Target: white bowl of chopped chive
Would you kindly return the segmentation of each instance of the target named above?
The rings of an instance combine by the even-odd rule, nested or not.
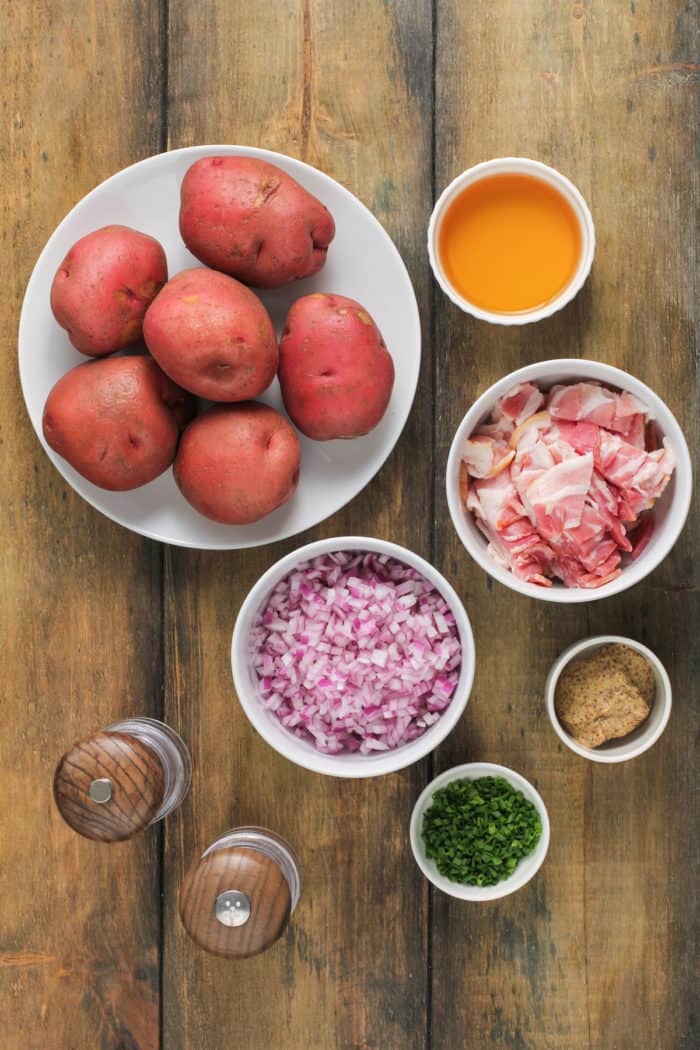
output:
[[[544,802],[535,788],[517,772],[497,764],[476,762],[460,765],[443,772],[426,787],[415,804],[410,823],[410,840],[415,859],[423,874],[440,890],[459,899],[473,901],[489,901],[504,897],[523,887],[539,870],[547,854],[550,836],[549,818]]]

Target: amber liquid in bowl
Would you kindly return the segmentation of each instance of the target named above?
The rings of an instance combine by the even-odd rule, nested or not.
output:
[[[467,186],[448,206],[439,230],[438,251],[445,276],[454,289],[467,301],[480,309],[500,313],[512,313],[533,310],[550,302],[570,283],[579,265],[582,247],[581,229],[573,207],[555,187],[535,176],[509,173],[487,176]]]

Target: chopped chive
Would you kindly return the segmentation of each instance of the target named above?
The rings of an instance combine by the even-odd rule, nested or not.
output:
[[[431,805],[423,816],[422,834],[428,858],[434,860],[440,874],[455,882],[480,886],[494,885],[511,875],[520,861],[534,850],[542,833],[542,826],[536,806],[504,778],[487,776],[474,780],[465,779],[454,781],[435,792]]]

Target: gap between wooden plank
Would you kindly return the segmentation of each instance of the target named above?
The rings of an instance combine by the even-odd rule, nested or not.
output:
[[[168,109],[169,87],[168,81],[169,63],[169,0],[159,0],[159,68],[160,90],[159,152],[166,152],[168,147]],[[164,962],[165,940],[165,830],[162,822],[158,829],[158,868],[159,882],[158,905],[158,928],[159,944],[158,967],[159,1011],[158,1018],[159,1050],[164,1047]],[[161,666],[159,698],[161,717],[165,721],[165,668],[164,664],[166,649],[165,626],[166,603],[165,596],[165,564],[166,552],[164,544],[159,544],[160,580],[160,628]]]
[[[427,299],[429,312],[428,328],[431,345],[431,419],[430,522],[430,559],[432,564],[436,564],[436,533],[435,516],[437,507],[435,484],[437,461],[437,388],[438,373],[435,349],[437,344],[436,317],[437,286],[431,271],[428,275],[429,287]],[[431,207],[435,205],[437,187],[436,146],[437,113],[436,108],[437,43],[438,1],[431,0],[431,98],[430,102],[431,136],[431,160],[430,171]],[[426,1050],[432,1049],[433,964],[434,936],[434,902],[435,888],[429,883],[427,902],[426,1008]],[[428,755],[428,783],[436,776],[437,769],[435,750]]]

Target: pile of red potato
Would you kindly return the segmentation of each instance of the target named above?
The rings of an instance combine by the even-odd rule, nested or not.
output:
[[[267,308],[247,285],[269,290],[320,271],[335,232],[334,220],[324,205],[278,167],[249,157],[217,156],[200,159],[189,168],[181,185],[180,232],[187,248],[206,266],[183,271],[168,280],[166,256],[156,239],[126,226],[108,226],[86,235],[71,248],[55,275],[51,291],[51,310],[77,350],[97,360],[77,365],[55,384],[44,406],[43,431],[48,444],[88,480],[104,489],[125,491],[147,484],[173,465],[175,480],[187,501],[207,518],[230,525],[258,521],[290,498],[298,483],[301,455],[296,430],[282,414],[255,400],[278,375],[285,407],[293,423],[307,437],[321,441],[362,436],[377,425],[387,408],[394,380],[394,364],[376,324],[361,304],[340,295],[315,293],[296,300],[288,314],[279,346]],[[111,356],[143,339],[149,353]],[[195,416],[195,397],[216,403]]]

